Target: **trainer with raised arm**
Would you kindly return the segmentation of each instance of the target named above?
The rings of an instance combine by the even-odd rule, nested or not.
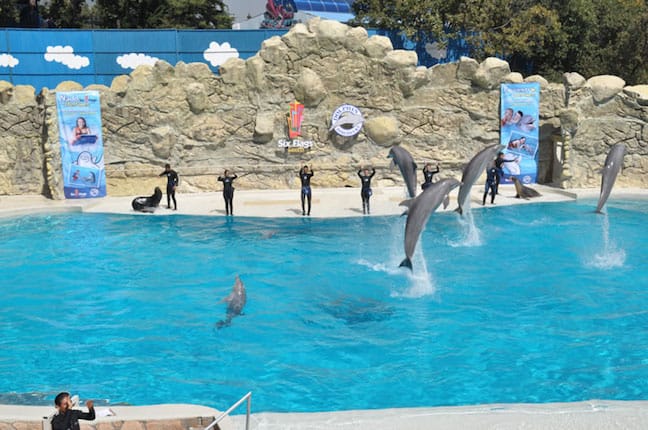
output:
[[[72,409],[72,406],[69,393],[65,392],[60,392],[55,399],[55,404],[58,411],[51,420],[52,430],[79,430],[80,428],[78,421],[79,419],[88,420],[95,420],[95,415],[94,404],[92,400],[85,401],[89,412],[85,412],[76,409]]]

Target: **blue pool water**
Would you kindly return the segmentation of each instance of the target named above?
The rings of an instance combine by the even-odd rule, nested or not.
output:
[[[77,214],[0,219],[0,402],[33,397],[49,403],[58,391],[67,390],[114,404],[197,403],[224,409],[251,389],[254,411],[310,411],[473,404],[497,402],[553,402],[592,399],[648,399],[648,201],[609,201],[609,217],[592,214],[595,202],[526,205],[474,211],[474,231],[454,213],[434,213],[422,237],[414,261],[414,276],[399,268],[405,217],[373,217],[346,219],[225,219],[221,217],[133,216]],[[225,316],[224,305],[217,302],[228,294],[237,273],[247,286],[248,300],[244,315],[234,319],[230,327],[217,330],[214,324]]]

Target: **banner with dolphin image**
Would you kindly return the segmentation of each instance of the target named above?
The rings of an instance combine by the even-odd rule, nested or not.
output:
[[[106,193],[106,184],[101,114],[99,93],[95,91],[80,91],[76,92],[57,92],[56,97],[58,120],[59,138],[61,154],[65,197],[69,199],[104,197]]]
[[[503,163],[504,175],[503,183],[512,183],[510,176],[516,176],[523,184],[535,183],[537,179],[537,158],[539,142],[539,118],[540,84],[534,81],[533,83],[508,84],[501,84],[501,115],[500,142],[504,147],[505,159],[510,161]]]

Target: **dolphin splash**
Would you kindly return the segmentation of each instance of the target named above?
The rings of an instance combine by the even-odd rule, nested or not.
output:
[[[411,259],[420,236],[430,216],[441,204],[446,198],[450,191],[462,184],[453,178],[444,178],[433,184],[415,198],[403,201],[400,206],[407,206],[407,218],[405,230],[404,248],[406,257],[400,264],[400,267],[406,267],[413,271]]]
[[[246,290],[244,285],[237,274],[231,293],[220,301],[227,303],[226,319],[219,321],[216,325],[219,329],[225,326],[229,326],[232,320],[235,316],[242,315],[242,310],[246,303]]]
[[[600,213],[608,198],[616,180],[616,178],[623,165],[623,160],[626,148],[624,144],[619,143],[612,146],[605,160],[605,163],[602,172],[602,178],[600,195],[595,213]]]
[[[500,148],[500,144],[495,144],[483,149],[474,156],[464,168],[461,181],[458,198],[458,208],[455,210],[462,216],[464,211],[469,205],[470,192],[473,185],[486,169],[489,163],[493,161]]]
[[[400,146],[395,146],[390,149],[388,157],[392,159],[392,163],[398,166],[401,173],[405,181],[408,191],[408,195],[412,198],[416,196],[416,172],[417,166],[409,152]]]

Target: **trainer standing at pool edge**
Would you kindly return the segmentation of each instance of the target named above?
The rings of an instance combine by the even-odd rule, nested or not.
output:
[[[170,209],[171,207],[170,201],[173,200],[174,206],[174,210],[177,210],[177,204],[175,194],[175,192],[179,182],[178,174],[173,170],[171,168],[170,164],[167,163],[165,166],[165,170],[159,176],[167,176],[167,186],[166,190],[167,196],[167,208]]]
[[[310,215],[311,207],[312,192],[310,184],[310,180],[313,175],[312,167],[310,168],[306,165],[299,170],[299,175],[301,183],[301,195],[302,215]],[[308,202],[308,210],[306,213],[305,206],[305,202],[306,198]]]
[[[85,401],[89,412],[83,412],[79,410],[72,409],[72,407],[69,393],[65,392],[60,392],[55,399],[55,404],[58,411],[51,421],[52,430],[79,430],[80,428],[78,421],[79,419],[88,420],[95,420],[95,413],[93,401],[91,400]]]
[[[361,182],[361,194],[363,209],[363,214],[370,214],[370,198],[372,194],[371,184],[371,180],[376,172],[374,167],[369,174],[369,170],[366,166],[363,170],[362,166],[357,173],[360,178]]]
[[[223,176],[219,176],[217,180],[223,182],[223,196],[225,203],[226,215],[233,215],[233,198],[234,192],[233,181],[238,177],[236,174],[230,175],[228,170],[224,170]]]

